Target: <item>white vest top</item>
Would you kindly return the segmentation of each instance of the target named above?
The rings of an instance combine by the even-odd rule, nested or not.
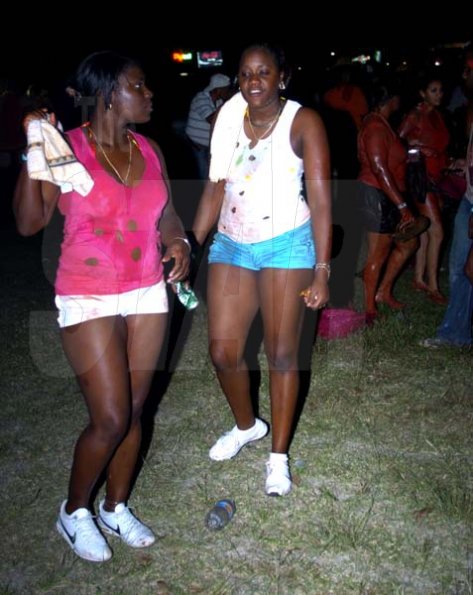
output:
[[[226,179],[225,192],[217,230],[237,241],[243,243],[254,243],[270,239],[300,226],[310,219],[310,211],[302,193],[303,161],[293,153],[290,141],[290,133],[293,120],[300,107],[299,103],[288,100],[272,133],[267,139],[259,140],[252,150],[249,146],[252,141],[246,135],[242,124]]]

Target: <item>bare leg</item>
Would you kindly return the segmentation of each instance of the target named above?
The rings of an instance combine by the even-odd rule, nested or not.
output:
[[[287,270],[279,269],[264,269],[260,272],[258,285],[261,298],[261,310],[263,319],[265,347],[270,371],[270,385],[272,424],[272,453],[287,453],[295,416],[299,385],[298,351],[305,310],[304,302],[300,297],[300,292],[311,282],[313,273],[308,269]]]
[[[65,351],[77,376],[89,410],[90,422],[79,438],[74,455],[66,512],[70,513],[81,507],[88,507],[92,490],[101,473],[110,464],[107,496],[118,501],[124,501],[127,497],[141,438],[140,418],[142,406],[147,395],[164,334],[165,315],[143,315],[129,318],[128,325],[122,317],[106,317],[62,329],[62,338]],[[129,364],[132,369],[130,386]]]
[[[419,237],[419,246],[416,253],[415,258],[415,278],[414,286],[419,289],[428,291],[429,289],[425,281],[426,263],[427,249],[429,241],[428,236],[428,231],[424,231]]]
[[[417,245],[417,238],[404,242],[396,242],[388,260],[385,273],[376,295],[376,301],[385,303],[393,309],[401,309],[405,305],[394,298],[392,292],[393,285],[408,258],[414,253]]]
[[[132,401],[130,425],[126,435],[113,456],[108,469],[106,495],[104,509],[113,512],[118,502],[124,502],[128,499],[130,486],[132,480],[141,443],[141,418],[143,406],[147,397],[164,339],[167,318],[167,314],[145,314],[126,317],[128,336],[127,348],[130,373]]]
[[[424,206],[426,215],[430,219],[431,223],[428,229],[423,235],[427,234],[428,240],[426,255],[427,284],[431,292],[439,294],[438,279],[439,258],[441,245],[444,235],[438,196],[429,192]]]
[[[92,490],[100,475],[108,464],[115,450],[127,431],[131,406],[130,405],[126,349],[127,334],[125,323],[120,317],[107,317],[93,320],[62,329],[61,334],[64,350],[76,374],[89,411],[90,421],[80,436],[76,444],[70,480],[68,499],[65,511],[69,514],[80,507],[88,507]]]
[[[258,296],[256,282],[257,272],[223,264],[213,264],[209,267],[208,290],[209,348],[211,358],[216,370],[219,381],[235,418],[239,430],[249,429],[254,425],[255,419],[251,401],[248,370],[243,358],[244,351],[249,329],[258,309]]]
[[[377,310],[376,306],[375,297],[382,268],[388,256],[392,241],[390,234],[380,234],[372,232],[368,232],[368,253],[366,263],[363,270],[364,292],[365,309],[367,313],[376,314]]]

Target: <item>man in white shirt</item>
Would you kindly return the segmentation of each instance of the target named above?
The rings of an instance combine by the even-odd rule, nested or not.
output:
[[[194,97],[191,103],[185,131],[187,136],[190,140],[198,169],[199,177],[205,180],[208,176],[210,137],[211,123],[217,109],[222,105],[229,95],[231,82],[229,77],[223,74],[217,73],[212,76],[208,85],[204,90],[197,93]]]

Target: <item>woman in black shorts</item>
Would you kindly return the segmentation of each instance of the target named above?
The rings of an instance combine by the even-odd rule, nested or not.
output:
[[[399,138],[390,125],[388,121],[392,113],[399,109],[400,99],[396,91],[388,85],[380,85],[372,94],[372,110],[365,118],[358,136],[358,155],[360,163],[360,173],[358,177],[358,202],[364,224],[368,233],[368,253],[363,275],[365,307],[368,322],[373,321],[377,314],[377,303],[384,303],[394,309],[401,309],[404,305],[393,297],[392,292],[393,284],[406,261],[416,248],[418,242],[415,238],[403,242],[393,239],[393,234],[399,226],[401,230],[415,219],[404,198],[405,180],[406,151]],[[386,264],[384,275],[380,283],[380,274]]]

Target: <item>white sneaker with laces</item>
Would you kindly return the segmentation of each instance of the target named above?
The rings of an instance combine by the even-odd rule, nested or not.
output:
[[[209,451],[209,456],[212,460],[219,461],[230,459],[234,457],[240,450],[243,446],[250,442],[258,440],[264,437],[268,432],[268,427],[266,423],[257,418],[254,425],[247,430],[240,430],[235,425],[232,430],[223,434]]]
[[[268,496],[283,496],[289,493],[291,489],[292,483],[287,460],[279,460],[275,461],[270,459],[266,464],[266,478],[265,491]]]
[[[103,509],[104,501],[103,499],[99,505],[98,525],[107,533],[119,537],[126,544],[134,548],[142,548],[150,546],[155,542],[155,535],[150,529],[134,516],[130,509],[123,503],[117,504],[114,512],[109,512]]]
[[[103,562],[109,560],[112,556],[112,552],[105,539],[99,530],[90,511],[86,508],[79,508],[70,515],[66,513],[65,508],[67,500],[62,503],[56,524],[56,528],[76,554],[83,559],[94,562]]]

